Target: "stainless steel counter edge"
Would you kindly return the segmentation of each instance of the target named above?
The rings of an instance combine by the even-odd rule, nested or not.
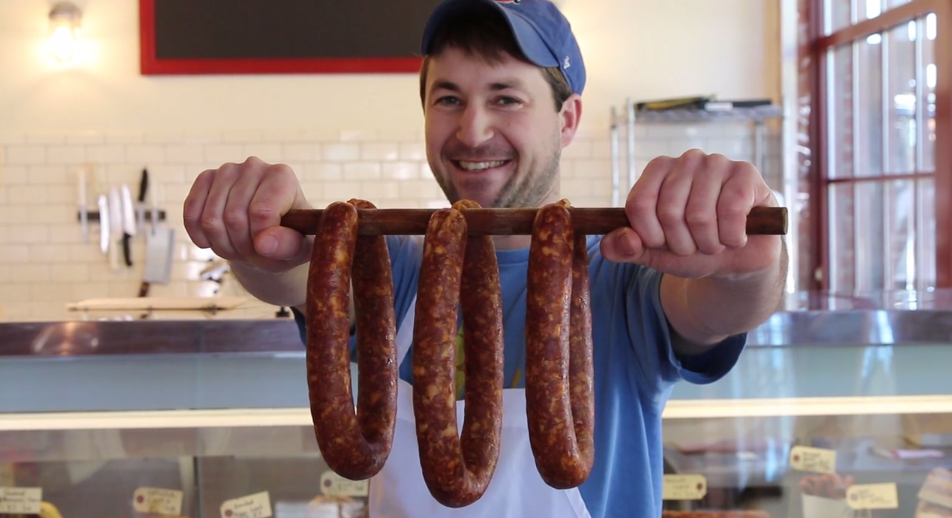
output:
[[[0,323],[0,357],[71,357],[97,355],[187,354],[268,355],[283,354],[303,354],[304,348],[298,329],[293,319],[275,319],[262,320],[191,320],[83,321]],[[792,311],[775,313],[766,323],[749,333],[748,343],[750,347],[839,346],[928,344],[952,344],[952,310],[850,310],[846,311]]]

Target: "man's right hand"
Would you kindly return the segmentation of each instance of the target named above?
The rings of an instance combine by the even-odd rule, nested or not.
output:
[[[268,164],[252,156],[240,164],[230,163],[202,172],[196,179],[184,203],[184,216],[185,228],[192,241],[201,248],[209,248],[217,255],[232,262],[239,262],[265,272],[283,273],[309,261],[313,240],[292,229],[280,226],[280,218],[291,209],[310,209],[298,180],[289,166]]]

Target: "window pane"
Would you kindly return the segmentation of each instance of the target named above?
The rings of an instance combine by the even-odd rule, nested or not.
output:
[[[888,203],[883,212],[890,218],[887,249],[889,273],[889,282],[885,285],[886,289],[915,290],[916,270],[916,236],[922,232],[917,232],[916,187],[916,182],[911,180],[888,182]]]
[[[887,56],[887,86],[888,128],[886,136],[888,151],[886,158],[885,171],[890,174],[907,173],[916,171],[916,145],[917,137],[916,114],[917,107],[916,84],[916,40],[918,34],[916,21],[911,21],[889,31],[883,45]]]
[[[918,198],[916,204],[918,238],[917,243],[917,289],[922,290],[935,287],[936,272],[935,261],[935,232],[936,234],[934,180],[930,178],[918,180]]]
[[[854,288],[854,229],[853,184],[846,183],[832,185],[829,192],[829,225],[830,234],[828,239],[829,247],[830,282],[830,290],[837,293],[851,293]]]
[[[824,31],[827,35],[838,30],[851,25],[851,5],[853,0],[825,0],[826,11],[825,14],[825,24]]]
[[[828,126],[829,178],[847,178],[853,176],[853,62],[852,45],[844,45],[831,50],[828,54],[828,103],[827,110],[829,121]]]
[[[904,4],[909,2],[911,0],[886,0],[887,8],[893,8]]]
[[[881,175],[883,170],[882,158],[883,152],[883,72],[882,62],[883,52],[882,37],[878,33],[856,43],[858,60],[857,73],[858,89],[856,103],[857,108],[856,117],[857,144],[856,149],[856,177]]]
[[[855,4],[855,14],[853,23],[857,23],[868,19],[872,19],[878,17],[882,13],[885,0],[854,0]]]
[[[930,14],[924,19],[919,20],[917,27],[919,28],[918,34],[923,37],[918,38],[918,43],[921,49],[921,63],[919,67],[920,95],[925,101],[921,107],[922,111],[921,116],[924,123],[920,129],[919,138],[922,144],[921,170],[926,172],[935,170],[935,111],[937,70],[935,57],[936,25],[936,14]]]
[[[868,292],[874,290],[881,290],[884,286],[884,257],[885,245],[884,208],[883,197],[884,183],[877,181],[856,183],[855,188],[855,238],[856,292]]]

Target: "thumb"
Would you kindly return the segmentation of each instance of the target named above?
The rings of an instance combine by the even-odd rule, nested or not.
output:
[[[294,260],[301,261],[306,260],[310,253],[309,242],[305,236],[295,230],[279,226],[263,229],[254,239],[255,251],[264,258],[280,261],[290,261]]]
[[[644,245],[639,235],[632,228],[624,227],[615,230],[605,236],[601,242],[601,251],[603,256],[609,261],[621,263],[628,263],[639,262],[643,257],[646,252]]]

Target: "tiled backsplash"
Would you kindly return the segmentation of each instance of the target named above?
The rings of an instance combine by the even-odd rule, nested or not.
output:
[[[423,207],[447,205],[426,163],[421,132],[335,131],[294,131],[270,133],[224,131],[206,134],[103,133],[0,135],[0,321],[35,321],[83,318],[66,310],[67,303],[94,298],[137,296],[144,263],[145,236],[138,233],[132,245],[133,266],[113,270],[98,246],[98,223],[90,223],[88,243],[83,241],[77,219],[79,170],[87,170],[89,210],[95,210],[96,196],[127,182],[135,197],[142,168],[147,168],[157,205],[168,214],[168,224],[176,230],[175,260],[170,284],[153,286],[149,295],[175,297],[225,295],[246,295],[235,282],[216,283],[198,278],[215,256],[192,245],[182,227],[182,204],[195,177],[203,170],[253,155],[266,161],[288,163],[301,179],[304,191],[316,208],[354,196],[370,200],[381,207]],[[636,161],[638,172],[650,158],[661,154],[676,155],[693,147],[739,159],[753,160],[751,128],[743,124],[641,125],[636,130]],[[563,155],[562,194],[578,206],[608,206],[611,202],[611,144],[608,129],[580,134]],[[779,136],[771,135],[767,140],[767,160],[764,173],[773,188],[781,189]],[[253,302],[243,310],[223,314],[243,318],[271,317],[277,308]],[[627,190],[625,155],[626,143],[620,141],[621,200]]]

